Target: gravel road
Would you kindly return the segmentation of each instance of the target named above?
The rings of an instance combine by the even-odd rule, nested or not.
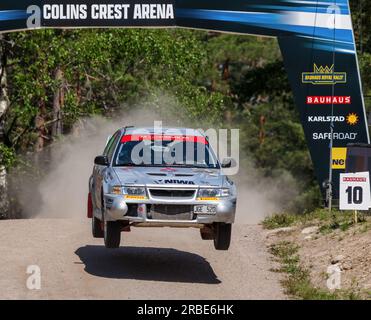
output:
[[[234,225],[232,244],[229,251],[215,251],[211,241],[201,241],[198,229],[142,228],[133,228],[131,233],[123,233],[121,248],[112,250],[105,249],[101,239],[93,239],[90,232],[90,221],[77,219],[32,219],[0,221],[0,299],[163,299],[285,299],[279,280],[279,274],[269,271],[273,266],[264,244],[264,233],[259,225]],[[28,265],[38,265],[41,271],[41,290],[28,290],[26,284],[30,275],[26,273]]]

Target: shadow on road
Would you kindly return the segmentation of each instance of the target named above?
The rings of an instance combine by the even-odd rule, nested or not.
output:
[[[118,249],[111,250],[107,249],[103,246],[88,245],[78,248],[75,252],[85,265],[85,271],[95,276],[110,278],[176,282],[215,284],[221,283],[208,262],[202,257],[196,254],[169,248],[133,247],[122,247]]]

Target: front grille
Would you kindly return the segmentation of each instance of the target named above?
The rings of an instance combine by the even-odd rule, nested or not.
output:
[[[149,191],[153,197],[170,198],[192,198],[194,195],[195,194],[195,190],[184,190],[160,189],[150,189]]]
[[[165,220],[192,220],[193,216],[193,209],[191,205],[171,205],[155,204],[151,206],[150,215],[152,219]]]
[[[164,214],[173,215],[175,214],[188,213],[192,211],[192,206],[190,205],[161,205],[163,204],[157,205],[156,204],[152,206],[153,211]]]

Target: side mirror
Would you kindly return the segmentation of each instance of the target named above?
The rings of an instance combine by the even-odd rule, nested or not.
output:
[[[96,157],[95,158],[94,162],[96,165],[107,166],[109,165],[109,162],[107,156],[101,155]]]
[[[231,168],[236,166],[237,165],[236,161],[232,158],[224,158],[221,164],[221,167],[224,168]]]

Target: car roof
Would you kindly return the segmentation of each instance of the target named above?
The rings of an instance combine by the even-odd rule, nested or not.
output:
[[[172,127],[139,127],[129,126],[131,127],[126,127],[122,128],[122,132],[125,132],[125,135],[136,134],[159,134],[164,135],[162,134],[171,135],[195,136],[204,136],[202,132],[200,130],[192,128]]]

